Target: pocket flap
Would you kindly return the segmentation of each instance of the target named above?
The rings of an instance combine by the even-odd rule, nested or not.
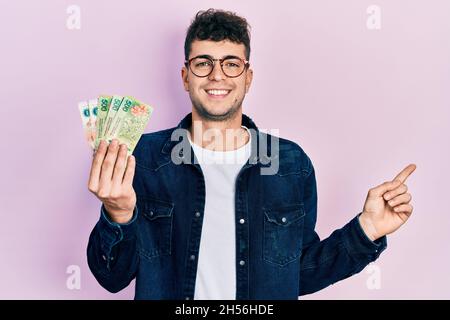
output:
[[[150,220],[153,220],[159,218],[165,217],[169,217],[172,215],[173,207],[174,207],[173,203],[164,202],[159,200],[150,199],[142,199],[138,200],[138,207],[143,216]]]
[[[297,204],[293,205],[281,207],[271,208],[263,208],[266,217],[269,221],[277,224],[283,226],[287,226],[291,224],[301,218],[305,216],[304,208],[302,204]]]

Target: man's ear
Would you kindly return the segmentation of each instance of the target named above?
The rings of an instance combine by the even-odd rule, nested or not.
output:
[[[246,88],[246,92],[247,94],[249,90],[252,82],[253,76],[253,70],[249,68],[246,74],[246,85],[245,83]]]
[[[181,75],[183,83],[183,84],[185,91],[189,91],[189,87],[188,74],[188,70],[184,65],[181,70]]]

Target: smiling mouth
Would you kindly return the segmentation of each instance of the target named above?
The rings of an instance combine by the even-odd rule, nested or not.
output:
[[[231,91],[232,90],[222,89],[206,89],[205,92],[207,93],[208,97],[213,98],[223,98],[227,96]]]

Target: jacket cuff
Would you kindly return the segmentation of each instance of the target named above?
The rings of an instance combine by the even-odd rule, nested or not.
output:
[[[137,205],[133,212],[133,217],[128,223],[122,224],[112,221],[109,217],[106,209],[102,203],[101,210],[101,215],[97,225],[101,240],[101,247],[104,255],[103,259],[106,260],[110,257],[112,248],[118,243],[132,238],[136,235],[137,229],[137,225],[136,221],[138,216],[138,210]]]
[[[343,243],[350,255],[359,256],[359,257],[363,256],[367,258],[371,261],[376,260],[382,252],[386,249],[387,245],[387,240],[386,235],[374,241],[368,238],[361,226],[359,220],[359,213],[356,217],[351,220],[348,224],[344,226],[342,235],[343,239]]]

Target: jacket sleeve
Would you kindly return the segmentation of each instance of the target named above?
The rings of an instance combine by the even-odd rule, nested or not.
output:
[[[139,263],[139,259],[137,251],[137,223],[138,209],[135,207],[132,220],[126,224],[113,223],[109,218],[106,210],[102,204],[100,218],[90,235],[87,251],[88,264],[90,269],[94,276],[102,287],[111,292],[115,293],[128,286],[130,282],[134,279]]]
[[[371,262],[376,260],[387,245],[387,241],[385,236],[373,242],[366,235],[360,225],[358,217],[359,215],[355,217],[343,227],[334,231],[329,237],[321,241],[315,231],[315,227],[317,216],[317,191],[315,173],[311,160],[307,157],[307,163],[305,172],[306,178],[304,188],[304,203],[306,211],[304,229],[304,239],[300,265],[299,294],[303,295],[315,292],[324,288],[336,282],[349,277],[361,271]]]

